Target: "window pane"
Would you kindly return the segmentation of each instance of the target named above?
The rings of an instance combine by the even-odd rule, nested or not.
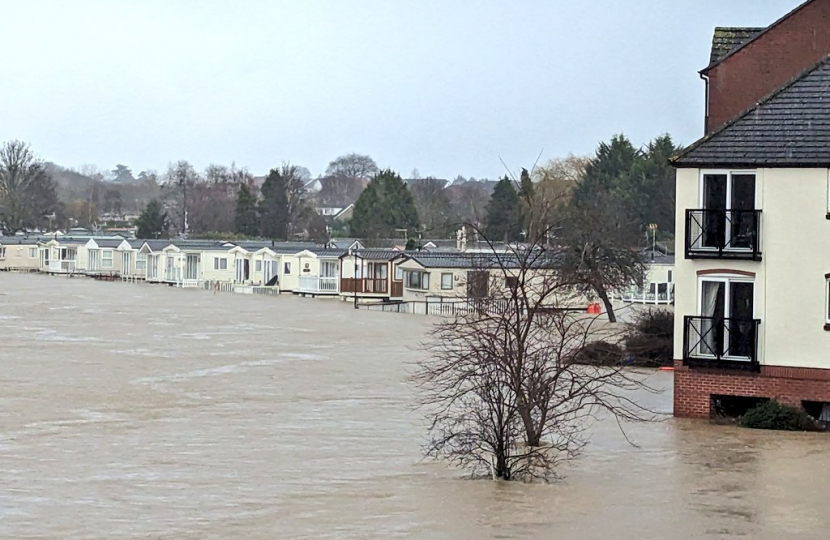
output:
[[[443,273],[441,276],[441,289],[446,290],[452,289],[452,280],[453,276],[449,273]]]
[[[403,279],[403,270],[399,265],[395,265],[395,281],[399,281]]]
[[[423,273],[422,288],[424,289],[428,289],[429,287],[429,277],[430,277],[428,273]]]

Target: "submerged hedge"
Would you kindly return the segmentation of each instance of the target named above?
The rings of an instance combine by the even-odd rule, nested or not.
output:
[[[823,430],[822,426],[814,419],[804,411],[798,408],[780,404],[775,400],[769,400],[751,409],[739,418],[739,425],[746,428],[793,431],[819,431]]]

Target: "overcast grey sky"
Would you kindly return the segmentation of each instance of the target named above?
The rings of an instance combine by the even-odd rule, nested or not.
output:
[[[593,151],[599,141],[623,131],[637,146],[665,131],[687,144],[701,135],[704,87],[696,72],[707,64],[713,26],[766,26],[796,6],[800,0],[549,0],[545,1],[239,0],[78,0],[72,1],[0,0],[0,35],[5,46],[0,87],[0,141],[23,138],[43,158],[69,167],[92,163],[106,170],[121,162],[137,172],[144,169],[164,170],[169,162],[185,158],[201,169],[210,163],[242,164],[258,175],[285,160],[308,167],[317,176],[332,158],[347,152],[365,153],[406,176],[417,166],[422,175],[494,177],[504,173],[499,156],[514,170],[532,163],[543,149],[543,159]]]

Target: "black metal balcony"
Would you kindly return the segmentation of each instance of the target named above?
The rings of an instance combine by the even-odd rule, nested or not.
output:
[[[685,316],[684,323],[683,359],[685,365],[692,367],[740,369],[758,371],[760,367],[758,359],[758,330],[761,321],[757,319],[692,316]]]
[[[733,259],[761,261],[761,210],[732,210],[686,209],[685,246],[687,259]]]

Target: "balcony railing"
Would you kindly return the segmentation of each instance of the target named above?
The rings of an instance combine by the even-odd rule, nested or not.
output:
[[[299,276],[299,292],[304,293],[331,293],[333,294],[338,292],[338,277]]]
[[[76,260],[50,260],[48,266],[49,272],[56,273],[74,273],[76,270]]]
[[[388,294],[388,284],[387,279],[383,278],[378,279],[368,278],[340,278],[341,293],[374,294]]]
[[[684,321],[684,341],[683,356],[684,364],[694,367],[718,367],[759,371],[758,348],[758,331],[761,320],[745,318],[726,318],[695,316],[685,316]]]
[[[686,209],[685,247],[687,259],[701,258],[761,260],[761,210],[732,210]]]

